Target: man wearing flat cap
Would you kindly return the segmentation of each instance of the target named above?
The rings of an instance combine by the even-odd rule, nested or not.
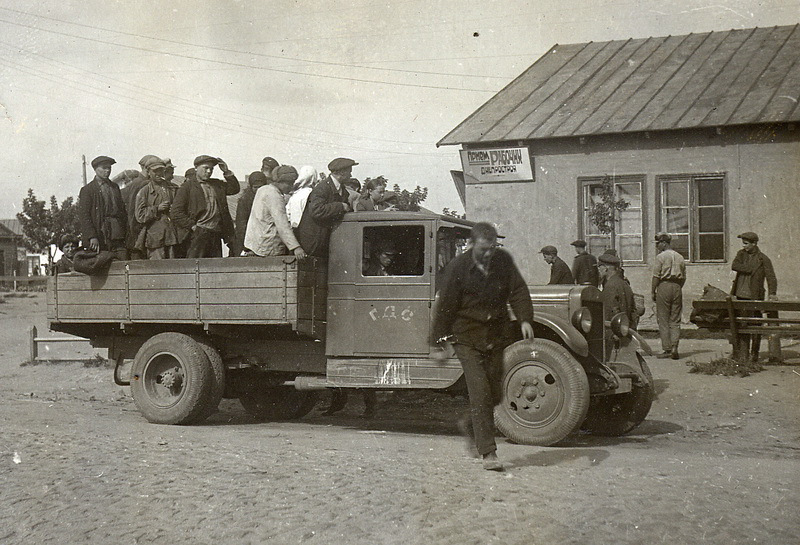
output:
[[[351,177],[352,167],[358,164],[354,160],[346,158],[337,158],[329,163],[330,176],[325,180],[315,185],[309,196],[307,204],[295,233],[300,244],[309,255],[327,259],[330,233],[333,227],[343,216],[347,212],[352,211],[349,201],[349,194],[344,183]]]
[[[298,260],[306,258],[306,253],[297,240],[288,219],[284,195],[289,192],[298,176],[298,172],[293,166],[283,165],[273,169],[271,179],[267,180],[261,172],[254,172],[249,178],[264,178],[258,182],[262,184],[256,192],[247,226],[244,242],[244,246],[258,256],[269,256],[286,255],[292,252]]]
[[[587,244],[584,240],[579,239],[572,242],[571,245],[575,248],[576,256],[573,261],[572,272],[575,283],[581,285],[590,285],[598,287],[599,283],[597,264],[597,258],[586,250]]]
[[[628,283],[624,281],[621,271],[621,261],[616,255],[605,253],[598,258],[598,272],[603,284],[602,297],[604,308],[604,319],[609,320],[619,313],[623,313],[628,319],[631,326],[638,320],[633,292]]]
[[[136,245],[142,225],[135,218],[136,199],[139,193],[148,183],[151,177],[148,166],[155,161],[162,162],[160,158],[151,154],[146,154],[139,160],[140,171],[123,171],[126,172],[134,172],[136,175],[129,179],[121,191],[128,219],[127,233],[126,238],[126,246],[128,249],[129,259],[145,259],[146,255],[144,251],[136,248]]]
[[[764,300],[766,294],[771,301],[777,300],[777,280],[771,260],[758,248],[759,236],[753,232],[745,232],[736,237],[742,240],[743,247],[737,253],[730,268],[736,273],[730,294],[741,300]],[[757,361],[759,356],[761,335],[747,336],[742,335],[741,340],[741,345],[734,348],[735,354],[742,357],[748,355],[752,361]],[[748,311],[741,314],[753,317],[762,317],[758,311]],[[765,280],[767,284],[767,290],[763,289]]]
[[[652,277],[652,297],[656,305],[656,314],[662,348],[662,353],[656,357],[663,358],[671,358],[676,360],[680,358],[678,350],[680,335],[680,330],[683,307],[682,302],[682,288],[686,280],[686,268],[683,256],[671,248],[671,236],[667,233],[658,233],[655,237],[656,248],[658,253],[654,259]]]
[[[235,234],[233,222],[228,207],[226,196],[238,194],[240,187],[237,178],[222,159],[205,155],[200,155],[194,159],[195,178],[184,182],[178,189],[171,210],[171,216],[178,226],[190,231],[187,258],[222,257],[221,240],[231,245]],[[213,168],[218,165],[223,173],[224,181],[212,178]]]
[[[569,267],[562,259],[557,256],[557,248],[551,245],[546,245],[540,251],[546,263],[551,264],[551,273],[548,285],[563,284],[575,284],[574,279]]]
[[[125,244],[127,229],[127,217],[119,186],[110,179],[112,165],[117,163],[112,157],[100,156],[92,160],[91,164],[95,172],[95,177],[91,182],[81,188],[79,193],[78,210],[78,217],[84,243],[94,252],[107,251],[113,252],[115,259],[127,260],[127,253]]]
[[[272,157],[268,156],[263,158],[262,162],[261,171],[265,176],[267,180],[271,179],[272,171],[280,165],[278,161]]]
[[[158,161],[153,161],[148,164],[148,170],[151,178],[147,185],[139,191],[136,199],[135,218],[141,227],[135,246],[138,250],[146,254],[147,259],[168,259],[185,257],[185,241],[189,231],[177,226],[169,215],[171,206],[174,201],[178,186],[167,179],[167,170],[166,163]]]

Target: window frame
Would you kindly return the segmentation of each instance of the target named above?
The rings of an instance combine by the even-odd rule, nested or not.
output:
[[[647,174],[615,174],[611,175],[581,176],[577,178],[578,206],[578,226],[579,238],[589,242],[589,238],[610,240],[610,246],[620,254],[619,242],[621,238],[633,238],[632,234],[618,234],[617,221],[612,228],[612,232],[607,235],[594,235],[587,232],[587,215],[586,188],[593,185],[601,185],[604,178],[609,177],[613,185],[638,183],[640,190],[640,201],[641,221],[640,232],[642,256],[640,260],[623,259],[625,264],[647,264],[647,258],[647,214],[648,210],[647,204]]]
[[[687,262],[692,263],[708,264],[725,263],[729,261],[729,201],[727,185],[727,172],[713,172],[705,173],[660,174],[655,177],[655,198],[657,232],[663,231],[668,232],[665,225],[666,217],[664,213],[664,191],[665,183],[686,181],[688,185],[688,213],[689,225],[688,240],[689,244]],[[700,234],[699,227],[699,211],[698,180],[720,179],[722,188],[722,255],[721,259],[700,259],[698,254],[700,250],[699,238]]]

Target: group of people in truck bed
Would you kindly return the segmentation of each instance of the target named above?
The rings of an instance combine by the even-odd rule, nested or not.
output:
[[[224,242],[231,257],[285,255],[326,257],[331,227],[348,211],[394,209],[392,192],[386,192],[386,181],[381,177],[366,180],[364,186],[352,176],[352,167],[359,164],[350,158],[336,158],[328,164],[329,175],[320,175],[314,167],[282,165],[272,157],[264,157],[261,169],[249,175],[247,186],[240,193],[240,182],[223,159],[206,155],[198,156],[180,184],[171,160],[147,154],[139,162],[140,170],[126,170],[112,178],[111,173],[115,160],[107,156],[98,156],[90,163],[95,172],[93,180],[81,189],[78,202],[80,238],[72,234],[63,235],[59,245],[63,255],[53,272],[73,271],[76,258],[106,261],[113,259],[153,259],[222,257]],[[234,221],[229,211],[227,197],[239,194]],[[217,166],[221,170],[222,179],[212,177]]]

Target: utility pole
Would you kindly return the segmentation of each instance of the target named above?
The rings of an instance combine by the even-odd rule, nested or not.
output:
[[[86,160],[86,156],[82,154],[82,164],[83,182],[83,186],[87,185],[87,181]]]

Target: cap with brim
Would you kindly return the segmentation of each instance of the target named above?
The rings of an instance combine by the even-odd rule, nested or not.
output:
[[[112,158],[107,156],[98,156],[91,161],[91,165],[93,169],[99,166],[107,164],[112,165],[117,162]]]
[[[548,245],[541,248],[540,253],[547,255],[557,255],[557,248],[551,245]]]
[[[670,243],[672,236],[667,233],[662,232],[655,235],[655,242],[663,242]]]
[[[620,266],[620,259],[615,255],[606,253],[599,256],[598,260],[598,264]]]
[[[217,158],[207,155],[201,155],[196,157],[193,163],[195,167],[196,167],[202,164],[210,164],[215,167],[219,162]]]
[[[328,163],[328,169],[333,172],[334,171],[344,170],[344,169],[360,164],[352,159],[348,158],[337,158]]]
[[[148,161],[153,158],[157,158],[157,156],[149,154],[148,155],[144,155],[139,161],[139,165],[144,168],[146,165],[147,161]]]
[[[745,241],[754,242],[758,242],[759,238],[757,234],[753,232],[745,232],[737,236],[737,238],[740,238]]]
[[[263,172],[259,171],[255,171],[249,175],[248,179],[248,183],[250,186],[257,185],[264,185],[268,183],[267,177]]]
[[[277,160],[271,157],[267,156],[262,161],[262,169],[263,169],[267,168],[271,170],[279,166],[279,164]]]
[[[579,239],[570,243],[570,245],[577,247],[586,247],[587,245],[586,241]]]
[[[149,169],[162,168],[166,168],[165,162],[159,158],[155,156],[150,156],[150,158],[145,162],[143,166]]]
[[[298,177],[298,173],[294,166],[288,165],[281,165],[274,169],[271,175],[273,179],[277,182],[286,182],[293,183]]]

